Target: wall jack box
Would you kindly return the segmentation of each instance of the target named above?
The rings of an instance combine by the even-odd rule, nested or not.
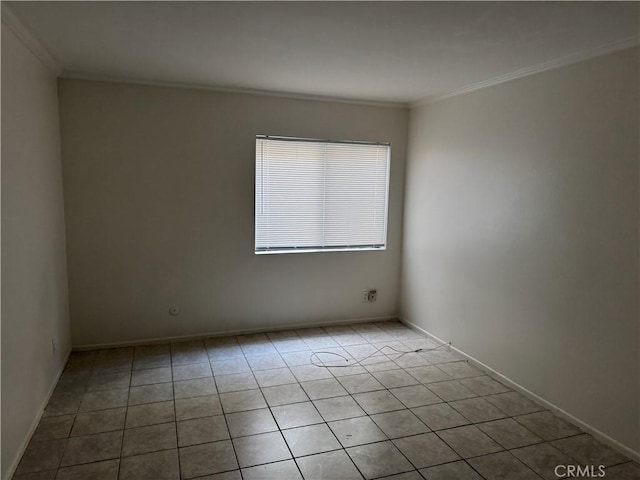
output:
[[[363,291],[362,294],[362,302],[365,303],[372,303],[376,302],[377,298],[377,290],[375,289],[369,289],[371,290]]]

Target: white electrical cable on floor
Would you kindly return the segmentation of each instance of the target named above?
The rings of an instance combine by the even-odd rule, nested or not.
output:
[[[377,349],[372,353],[361,359],[350,362],[349,358],[337,352],[321,351],[315,351],[311,353],[310,358],[311,364],[320,367],[328,368],[337,367],[337,368],[344,367],[348,367],[360,365],[364,361],[378,353],[382,352],[384,356],[385,354],[381,351],[387,348],[401,354],[398,358],[400,358],[404,355],[410,353],[416,353],[437,350],[445,346],[451,346],[451,341],[433,348],[420,348],[415,350],[403,351],[389,345],[385,345]],[[347,363],[345,364],[328,365],[318,357],[319,354],[324,354],[337,356],[342,358]],[[315,356],[321,363],[317,363],[313,360]],[[377,364],[382,362],[373,362]]]

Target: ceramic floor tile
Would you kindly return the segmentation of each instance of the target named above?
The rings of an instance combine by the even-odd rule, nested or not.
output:
[[[170,354],[166,353],[167,354],[161,353],[160,354],[150,355],[134,359],[133,366],[133,370],[160,368],[167,367],[171,367],[171,361]]]
[[[411,408],[443,402],[442,400],[424,385],[413,385],[397,388],[393,388],[389,391],[407,407]]]
[[[315,406],[326,422],[337,420],[339,420],[366,415],[364,411],[355,401],[351,396],[344,396],[342,397],[336,397],[327,399],[317,400],[313,402]]]
[[[592,436],[585,434],[570,437],[550,442],[552,445],[578,462],[585,465],[603,465],[608,466],[626,462],[630,459],[594,439]]]
[[[179,449],[179,462],[182,479],[188,479],[237,469],[238,465],[231,440],[224,440],[222,441],[186,447]]]
[[[17,468],[16,474],[23,474],[42,471],[56,468],[59,466],[67,445],[67,439],[53,439],[55,440],[37,441],[31,441],[28,446]]]
[[[183,365],[177,365],[172,368],[173,381],[192,380],[192,379],[212,377],[213,375],[211,366],[208,361],[205,363],[199,363]]]
[[[368,415],[397,410],[401,410],[406,408],[393,394],[386,390],[356,394],[352,396]]]
[[[174,449],[177,447],[176,432],[176,423],[161,424],[134,428],[125,430],[122,448],[122,456],[129,456],[142,454],[162,450]]]
[[[371,418],[382,430],[390,439],[425,433],[431,431],[424,423],[409,410],[402,410],[372,415]]]
[[[347,391],[351,394],[361,393],[386,389],[374,376],[369,373],[364,373],[362,374],[347,376],[338,378],[338,380]]]
[[[298,366],[305,365],[311,365],[312,361],[311,360],[312,351],[308,350],[300,351],[285,353],[281,354],[281,358],[284,360],[288,367]]]
[[[300,339],[298,340],[282,341],[278,342],[274,342],[274,346],[279,353],[287,353],[307,350],[308,346]]]
[[[162,367],[160,368],[156,368],[136,370],[133,372],[131,380],[131,386],[139,386],[160,383],[166,383],[172,381],[171,367]]]
[[[362,480],[363,478],[345,451],[340,450],[320,454],[303,457],[296,460],[305,480],[322,480],[326,479],[355,480]]]
[[[257,390],[247,390],[236,392],[224,393],[219,395],[220,400],[225,414],[268,407],[260,390],[256,389]]]
[[[42,417],[35,431],[31,440],[36,441],[48,440],[64,438],[68,437],[75,419],[75,415],[71,414],[72,415],[55,416],[51,417]]]
[[[414,408],[410,410],[427,425],[432,431],[456,427],[469,424],[469,421],[446,403],[440,403],[442,404],[437,404]]]
[[[444,381],[451,380],[451,377],[437,367],[433,365],[414,367],[405,369],[406,372],[415,378],[420,382],[424,384],[429,384],[435,382],[440,382]]]
[[[472,377],[476,377],[484,375],[484,373],[476,368],[472,366],[466,361],[462,361],[460,362],[454,362],[441,364],[437,367],[439,368],[451,377],[455,379],[462,379]]]
[[[289,384],[298,384],[296,379],[288,368],[279,368],[277,369],[256,371],[253,373],[259,386],[262,387],[268,387]]]
[[[478,397],[450,402],[449,405],[452,407],[473,423],[484,422],[500,419],[506,416],[502,411],[482,398]]]
[[[557,480],[557,476],[555,473],[555,467],[559,465],[576,465],[575,461],[548,443],[543,443],[517,449],[511,450],[511,453],[517,457],[522,462],[546,480]]]
[[[465,387],[459,382],[454,380],[455,381],[447,381],[432,383],[428,384],[428,388],[439,397],[448,402],[458,400],[469,398],[476,397],[477,395]]]
[[[132,361],[130,360],[121,361],[115,360],[117,361],[110,361],[101,363],[95,365],[92,371],[92,375],[107,375],[117,373],[126,373],[132,371]]]
[[[266,408],[264,409],[252,410],[243,412],[239,412],[226,415],[226,418],[230,434],[232,438],[275,431],[277,431],[278,427],[271,413],[270,409]]]
[[[134,347],[134,358],[137,359],[143,357],[155,355],[160,354],[170,354],[170,344],[166,343],[156,344],[142,345]]]
[[[330,422],[329,426],[344,448],[349,447],[386,440],[387,436],[385,434],[370,417],[367,416]]]
[[[240,347],[235,337],[218,337],[205,340],[205,344],[209,357],[212,361],[232,359],[233,358],[243,358],[244,356]]]
[[[284,460],[292,458],[289,450],[280,432],[273,432],[233,439],[233,443],[241,469],[242,468]]]
[[[545,440],[554,440],[575,435],[580,433],[579,429],[548,411],[542,411],[515,417],[513,419]]]
[[[122,407],[126,406],[129,395],[129,389],[118,389],[114,390],[110,390],[91,392],[87,392],[84,396],[80,405],[79,411],[82,412]]]
[[[334,339],[327,335],[328,336],[320,337],[322,336],[317,337],[303,338],[304,343],[306,344],[309,349],[314,350],[320,350],[333,347],[338,347],[339,345]]]
[[[424,468],[457,460],[461,457],[453,450],[434,433],[426,433],[418,435],[392,440],[395,445],[416,468]]]
[[[287,366],[285,362],[282,359],[279,354],[273,354],[269,355],[252,357],[246,358],[252,371],[266,370],[278,368],[283,368]]]
[[[415,385],[419,383],[415,378],[408,374],[404,370],[398,369],[400,370],[390,370],[371,373],[382,385],[389,389],[404,387],[411,385]]]
[[[438,436],[442,439],[458,453],[463,458],[468,458],[497,452],[504,449],[475,426],[471,425],[442,430],[437,432]]]
[[[459,355],[454,352],[441,349],[438,350],[428,351],[423,352],[424,357],[431,363],[437,365],[442,363],[446,363],[450,362],[463,360],[463,358]]]
[[[353,345],[364,344],[368,343],[364,338],[354,332],[349,334],[332,335],[332,337],[339,345],[344,346]]]
[[[123,434],[122,431],[111,432],[70,438],[60,465],[67,466],[118,458],[120,457]]]
[[[124,429],[126,410],[123,406],[122,408],[103,410],[81,413],[77,414],[70,436],[78,436],[120,430]]]
[[[607,477],[618,480],[636,480],[640,479],[640,464],[633,462],[623,464],[605,468],[605,478]]]
[[[160,402],[131,406],[127,407],[126,422],[125,428],[132,428],[171,422],[175,421],[174,402],[172,401]]]
[[[388,321],[215,338],[185,342],[72,353],[16,473],[15,480],[117,480],[140,480],[251,480],[260,478],[295,479],[316,480],[382,479],[387,480],[481,480],[557,479],[552,469],[558,464],[606,464],[607,477],[623,480],[640,478],[639,466],[474,367],[461,356],[397,322]],[[234,445],[242,459],[239,466]]]
[[[243,480],[239,469],[231,471],[210,475],[205,476],[203,477],[199,477],[198,480]]]
[[[245,480],[281,480],[285,479],[290,480],[302,480],[302,476],[300,474],[298,468],[293,460],[285,460],[264,465],[260,465],[242,469],[242,478]]]
[[[488,480],[501,480],[505,479],[512,480],[538,480],[541,478],[509,452],[501,452],[493,454],[478,457],[469,459],[468,462]]]
[[[285,430],[281,431],[294,457],[304,456],[307,455],[321,453],[333,450],[341,449],[341,445],[327,425],[323,424],[312,425]]]
[[[412,471],[384,477],[384,480],[423,480],[423,478],[417,470],[413,470],[415,471]]]
[[[364,367],[369,373],[379,372],[393,370],[399,368],[396,364],[385,356],[383,357],[378,357],[376,356],[360,361],[360,365]]]
[[[62,468],[57,472],[56,480],[117,480],[119,471],[120,459],[111,460],[75,466]]]
[[[335,377],[337,378],[368,373],[364,368],[358,365],[351,366],[343,366],[341,367],[337,366],[333,366],[328,368],[329,372]]]
[[[224,393],[237,391],[255,389],[259,387],[254,377],[253,373],[241,373],[237,374],[217,376],[215,380],[217,389],[220,393]]]
[[[478,424],[477,427],[496,441],[506,449],[512,449],[522,447],[533,444],[542,442],[542,439],[512,419],[502,419],[499,420]]]
[[[14,475],[11,480],[54,480],[56,475],[58,472],[57,468],[52,470],[42,471],[40,472],[28,473],[21,475]]]
[[[297,382],[296,384],[291,384],[279,386],[275,386],[261,389],[268,404],[273,407],[286,404],[303,402],[308,400],[307,395]]]
[[[366,479],[372,479],[410,471],[414,469],[411,464],[397,448],[389,440],[384,442],[370,444],[348,448],[346,451],[352,460]]]
[[[198,341],[193,341],[174,343],[171,344],[171,355],[172,365],[181,365],[193,363],[201,363],[208,362],[208,356],[203,341],[197,340]]]
[[[127,457],[121,459],[119,480],[180,480],[180,470],[178,456],[178,451],[174,449],[151,453],[142,455]]]
[[[157,384],[134,387],[130,387],[128,402],[129,405],[136,405],[173,400],[173,387],[172,383],[160,383],[162,384]]]
[[[202,378],[189,380],[179,381],[173,383],[175,399],[189,398],[192,397],[212,395],[217,393],[216,387],[212,377],[210,378]]]
[[[320,367],[313,365],[301,365],[297,366],[291,366],[290,369],[293,374],[299,382],[304,382],[314,380],[324,379],[329,378],[333,378],[332,374],[325,368]]]
[[[223,413],[221,404],[218,395],[210,395],[206,396],[194,397],[183,399],[179,399],[175,400],[176,420],[185,420],[210,416],[219,415]]]
[[[84,393],[82,392],[74,392],[72,393],[62,393],[53,395],[50,399],[44,412],[43,416],[47,417],[52,416],[58,416],[68,414],[75,414],[78,410],[83,399]]]
[[[118,373],[99,375],[92,376],[89,381],[87,387],[87,391],[97,391],[106,390],[127,388],[130,386],[131,376],[131,372],[121,372],[123,373]]]
[[[278,353],[274,346],[269,342],[267,343],[241,344],[241,348],[246,358],[256,357],[270,355],[277,355]]]
[[[251,372],[248,362],[243,358],[236,358],[227,360],[213,361],[211,363],[211,367],[215,376],[221,375],[225,375],[243,373],[247,373]]]
[[[331,379],[326,379],[304,382],[300,384],[311,400],[315,400],[339,396],[347,395],[348,393],[336,379],[330,378]]]
[[[460,383],[470,390],[478,395],[488,395],[508,392],[509,389],[497,381],[485,375],[476,377],[461,379]]]
[[[543,408],[516,392],[508,392],[500,394],[492,395],[483,398],[510,416],[516,416],[543,410]]]
[[[420,472],[426,480],[484,480],[464,461],[457,461],[441,465],[431,467],[420,470]],[[506,478],[502,480],[511,480]]]
[[[313,403],[309,402],[290,404],[271,408],[271,410],[279,427],[282,429],[292,428],[315,424],[323,422],[323,419],[318,412]]]
[[[421,353],[406,353],[408,354],[389,355],[389,356],[395,364],[402,368],[407,368],[414,367],[430,365],[428,361]]]
[[[181,447],[205,443],[210,443],[230,438],[225,417],[222,415],[207,417],[181,421],[177,422],[178,446]]]

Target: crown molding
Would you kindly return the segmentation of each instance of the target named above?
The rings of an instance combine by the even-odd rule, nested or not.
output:
[[[56,60],[43,45],[24,25],[13,12],[10,8],[7,3],[3,1],[0,5],[2,25],[10,29],[25,46],[30,51],[49,69],[57,76],[62,72],[62,69]]]
[[[604,45],[582,52],[552,60],[494,77],[484,81],[474,83],[445,93],[432,96],[409,104],[410,108],[415,108],[495,85],[528,76],[580,62],[637,46],[640,42],[640,37],[634,36],[619,41]]]
[[[409,109],[409,103],[375,101],[354,99],[317,95],[289,93],[285,92],[245,88],[224,87],[211,85],[197,84],[186,82],[172,82],[149,80],[142,80],[104,75],[100,75],[88,73],[63,70],[60,76],[61,78],[79,80],[147,86],[169,88],[200,90],[224,93],[230,93],[310,101],[328,102],[354,105],[375,107]]]

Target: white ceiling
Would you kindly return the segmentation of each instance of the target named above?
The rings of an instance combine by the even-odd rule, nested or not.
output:
[[[629,2],[239,2],[7,2],[16,16],[55,58],[63,70],[63,76],[88,76],[114,79],[268,91],[372,101],[410,103],[439,96],[516,72],[545,64],[558,64],[627,46],[639,33],[640,3]]]

